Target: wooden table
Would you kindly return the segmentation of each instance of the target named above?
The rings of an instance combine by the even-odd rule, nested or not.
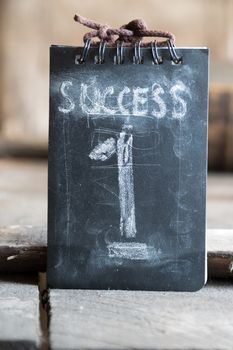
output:
[[[0,349],[48,349],[48,344],[51,350],[100,349],[207,349],[232,349],[233,339],[233,320],[232,316],[233,306],[233,292],[232,283],[228,281],[218,281],[210,282],[201,291],[193,293],[114,291],[82,290],[51,290],[48,296],[44,291],[40,297],[35,279],[16,276],[2,276],[0,282]],[[42,281],[40,286],[43,291],[43,275],[39,277]]]

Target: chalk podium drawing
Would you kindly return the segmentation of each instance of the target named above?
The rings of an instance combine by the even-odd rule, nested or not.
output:
[[[135,206],[134,184],[133,163],[133,126],[129,124],[125,124],[117,137],[111,137],[102,142],[99,142],[90,153],[89,156],[92,160],[101,161],[105,161],[111,158],[115,154],[117,154],[118,182],[119,192],[120,220],[119,225],[121,237],[134,240],[130,242],[113,242],[108,244],[109,257],[116,258],[114,257],[125,258],[135,260],[148,259],[149,257],[146,243],[141,243],[134,241],[137,231],[136,227]]]

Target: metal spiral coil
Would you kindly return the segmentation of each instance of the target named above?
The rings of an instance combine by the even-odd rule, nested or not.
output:
[[[84,46],[81,55],[77,55],[75,58],[75,64],[82,64],[86,62],[91,46],[91,38],[85,40]],[[156,40],[150,43],[152,59],[152,63],[155,65],[159,65],[163,63],[163,59],[161,55],[159,55],[157,42]],[[172,61],[175,64],[182,64],[182,57],[177,54],[175,46],[170,39],[167,42],[167,48]],[[105,51],[107,44],[105,40],[100,40],[98,48],[98,53],[95,57],[95,64],[103,64],[105,61]],[[114,64],[119,65],[124,63],[124,42],[117,42],[116,49],[116,53],[114,57]],[[133,51],[133,63],[138,65],[139,64],[143,64],[143,58],[141,52],[141,45],[140,40],[134,44]]]
[[[134,64],[143,64],[143,59],[141,55],[141,51],[140,42],[136,42],[134,45],[134,53],[133,60]]]
[[[179,64],[182,63],[182,58],[177,55],[174,44],[172,44],[171,40],[168,40],[167,42],[167,46],[172,60],[175,64]]]
[[[162,57],[160,55],[159,57],[157,46],[156,41],[152,42],[151,43],[151,50],[153,62],[154,64],[158,65],[163,63]]]
[[[117,42],[116,55],[114,57],[114,63],[117,64],[123,64],[124,60],[124,51],[123,42]]]
[[[94,63],[99,64],[103,64],[105,61],[105,55],[106,41],[102,40],[101,40],[99,44],[98,56],[96,56],[96,62]]]
[[[77,64],[81,64],[85,63],[88,56],[89,51],[91,43],[91,39],[86,39],[84,45],[83,50],[80,56],[76,56],[76,58],[75,63]]]

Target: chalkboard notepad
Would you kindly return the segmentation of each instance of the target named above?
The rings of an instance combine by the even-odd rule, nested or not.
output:
[[[208,48],[176,48],[183,61],[175,65],[167,48],[159,48],[158,53],[163,59],[163,64],[154,64],[151,48],[141,48],[142,63],[135,61],[133,48],[124,48],[124,64],[116,64],[116,48],[106,48],[103,62],[99,61],[98,48],[90,48],[86,62],[81,64],[78,59],[82,53],[82,47],[51,46],[49,160],[48,221],[48,286],[54,288],[110,289],[159,290],[193,291],[201,288],[206,280],[205,219],[207,155],[208,60]]]

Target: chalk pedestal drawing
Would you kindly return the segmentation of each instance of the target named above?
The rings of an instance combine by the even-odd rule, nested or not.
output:
[[[89,156],[91,159],[99,161],[105,161],[110,158],[113,154],[117,153],[118,180],[119,190],[120,220],[119,229],[120,227],[120,233],[123,238],[132,239],[132,241],[122,242],[113,242],[108,244],[109,257],[114,258],[123,258],[135,260],[145,260],[149,259],[149,255],[146,243],[135,242],[136,235],[137,231],[136,227],[135,208],[134,187],[133,164],[133,151],[132,153],[133,145],[133,127],[130,125],[124,125],[116,140],[112,137],[107,139],[103,142],[98,144],[91,152]]]

